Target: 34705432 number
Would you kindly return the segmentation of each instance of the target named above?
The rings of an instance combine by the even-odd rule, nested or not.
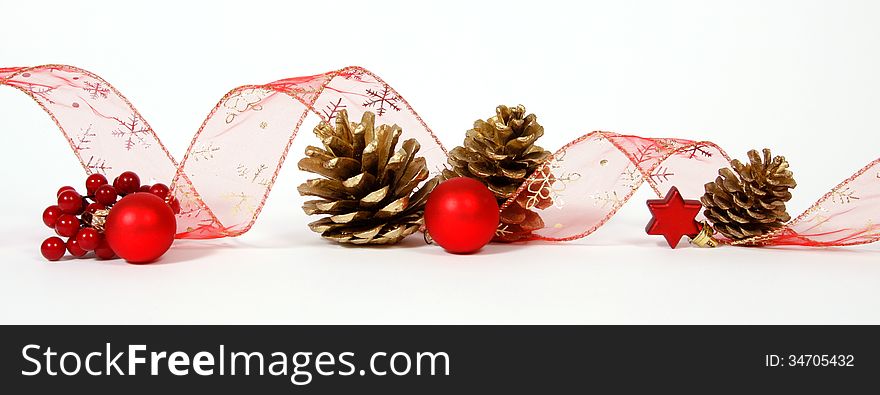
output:
[[[774,354],[765,354],[765,367],[854,367],[854,355],[850,354],[788,354],[784,355]]]

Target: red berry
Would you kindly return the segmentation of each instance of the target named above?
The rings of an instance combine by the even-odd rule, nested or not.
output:
[[[56,232],[59,236],[66,237],[71,237],[75,235],[80,228],[80,224],[79,220],[75,215],[71,214],[63,214],[57,218],[55,228]]]
[[[56,197],[60,196],[62,192],[69,190],[75,191],[75,188],[71,186],[64,186],[60,188],[59,189],[56,194]]]
[[[106,206],[100,203],[91,203],[86,206],[86,207],[84,211],[88,213],[93,214],[97,211],[106,209]]]
[[[100,186],[109,184],[105,176],[101,174],[92,174],[87,177],[86,181],[86,185],[87,195],[93,196],[95,192]]]
[[[83,250],[90,251],[95,250],[99,245],[102,239],[101,235],[96,229],[91,227],[87,227],[79,231],[76,237],[78,244]]]
[[[105,238],[101,238],[101,239],[98,245],[94,250],[97,257],[104,260],[111,259],[116,257],[116,253],[112,249],[107,242]]]
[[[150,187],[149,192],[159,197],[164,200],[165,200],[168,195],[169,191],[169,189],[166,185],[161,183],[157,183]]]
[[[62,239],[58,237],[48,237],[41,245],[41,253],[47,260],[52,261],[56,261],[63,257],[66,249],[66,245]]]
[[[78,242],[77,237],[70,237],[66,243],[66,248],[69,253],[75,257],[80,258],[86,255],[87,251],[82,248],[81,247]]]
[[[73,190],[67,190],[58,195],[58,206],[64,213],[71,214],[78,214],[82,212],[83,207],[83,203],[82,196]]]
[[[172,198],[171,202],[169,203],[171,207],[174,214],[179,214],[181,210],[181,206],[179,200],[175,197],[176,198]]]
[[[138,190],[138,192],[144,192],[149,193],[150,191],[150,186],[148,185],[141,185]]]
[[[117,190],[113,186],[109,185],[103,185],[96,190],[94,198],[96,202],[106,206],[111,205],[115,203],[117,198]]]
[[[54,228],[57,220],[60,215],[64,213],[62,211],[57,205],[53,205],[46,208],[43,213],[42,217],[44,224],[51,228]]]
[[[123,195],[132,193],[137,192],[140,188],[141,183],[138,175],[130,171],[126,171],[119,175],[114,182],[114,186],[119,194]]]

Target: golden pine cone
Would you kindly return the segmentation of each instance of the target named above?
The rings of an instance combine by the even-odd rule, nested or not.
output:
[[[473,178],[485,184],[495,195],[500,205],[510,198],[525,180],[552,154],[534,143],[545,132],[534,114],[527,114],[522,104],[512,108],[500,104],[496,109],[496,115],[486,120],[476,120],[472,129],[468,130],[463,145],[450,150],[448,162],[452,169],[445,169],[443,173],[444,178],[451,178],[460,176]],[[526,207],[524,199],[518,199],[501,213],[501,222],[496,240],[503,241],[515,241],[527,236],[531,231],[542,228],[544,224],[539,215]],[[545,206],[544,201],[535,207]]]
[[[732,169],[722,167],[716,180],[705,185],[705,193],[700,200],[705,208],[705,215],[717,231],[733,240],[740,240],[763,235],[781,227],[791,219],[787,212],[785,202],[791,199],[792,195],[789,189],[797,186],[792,173],[788,168],[789,164],[783,156],[771,157],[770,149],[763,149],[763,159],[755,149],[748,152],[750,163],[744,164],[737,160],[731,161]]]
[[[358,244],[392,244],[419,230],[423,223],[424,207],[429,193],[438,182],[436,178],[426,183],[418,191],[413,192],[429,175],[424,157],[415,157],[420,147],[415,139],[407,139],[395,153],[395,148],[402,130],[399,126],[380,125],[374,128],[375,114],[365,111],[360,123],[349,122],[347,112],[343,110],[337,115],[335,128],[324,121],[313,129],[325,148],[310,146],[305,149],[306,157],[298,162],[299,169],[318,174],[325,178],[311,179],[297,187],[300,194],[322,198],[305,202],[303,208],[306,214],[325,214],[329,215],[309,224],[310,228],[324,237],[338,242]]]

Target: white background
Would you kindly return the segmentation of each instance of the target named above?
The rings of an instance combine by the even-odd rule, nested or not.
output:
[[[178,1],[167,7],[148,2],[4,2],[0,35],[0,67],[63,63],[90,69],[110,81],[135,104],[178,158],[209,110],[224,93],[235,86],[324,72],[356,63],[377,73],[404,95],[448,147],[458,145],[474,119],[491,116],[497,103],[524,104],[547,129],[541,145],[554,149],[588,131],[599,129],[653,136],[714,140],[736,157],[753,148],[769,147],[790,160],[799,183],[789,207],[795,216],[832,187],[880,154],[880,3],[869,1],[678,1],[444,2],[316,1],[299,2],[215,1],[197,5]],[[0,236],[0,323],[880,323],[880,248],[774,249],[666,247],[662,238],[644,235],[649,189],[645,188],[605,227],[582,241],[560,244],[491,245],[475,256],[453,256],[414,237],[392,248],[344,248],[325,241],[308,231],[296,187],[306,177],[294,167],[317,119],[308,120],[254,230],[237,239],[179,242],[160,262],[145,267],[117,261],[71,260],[48,264],[39,254],[39,243],[52,233],[39,218],[60,185],[83,183],[84,173],[54,124],[30,99],[11,88],[0,90],[4,210]]]

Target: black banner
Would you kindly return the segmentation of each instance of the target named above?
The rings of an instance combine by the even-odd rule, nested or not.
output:
[[[438,393],[616,393],[633,391],[672,390],[701,393],[715,393],[734,389],[754,393],[808,389],[846,390],[850,393],[877,387],[880,365],[880,345],[877,327],[809,326],[334,326],[3,326],[0,359],[2,386],[37,393],[140,393],[206,391],[254,393],[387,393],[425,394]]]

